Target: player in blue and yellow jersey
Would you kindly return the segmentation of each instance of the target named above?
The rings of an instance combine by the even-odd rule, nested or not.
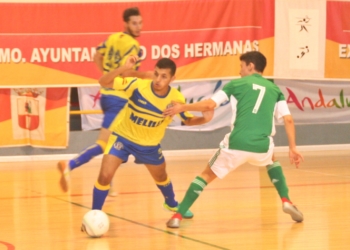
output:
[[[136,163],[145,165],[165,198],[164,207],[171,211],[176,211],[179,203],[176,201],[172,183],[166,172],[166,166],[160,143],[164,135],[166,128],[172,120],[171,116],[163,117],[163,111],[170,105],[172,100],[176,100],[182,103],[186,102],[184,96],[176,89],[168,86],[175,78],[176,65],[171,59],[165,58],[159,60],[155,66],[152,80],[146,80],[138,78],[120,78],[119,75],[138,59],[135,57],[130,57],[126,65],[101,77],[100,82],[102,86],[124,91],[128,98],[128,103],[123,112],[123,119],[119,115],[119,120],[110,137],[103,157],[101,169],[93,193],[93,202],[92,209],[102,209],[107,194],[110,187],[110,183],[115,172],[122,163],[128,160],[129,155],[134,155]],[[203,116],[201,117],[194,116],[187,112],[180,113],[179,116],[185,125],[198,125],[203,124],[211,120],[213,115],[213,111],[202,112]],[[193,215],[190,211],[186,211],[184,218],[191,218]]]
[[[180,112],[213,110],[222,103],[230,100],[233,113],[232,131],[228,133],[220,144],[220,147],[210,160],[203,172],[192,181],[180,206],[177,213],[167,222],[167,226],[171,228],[176,228],[180,227],[181,220],[185,215],[188,210],[197,199],[207,185],[217,178],[223,179],[227,174],[243,164],[248,163],[258,166],[266,166],[268,174],[278,193],[282,202],[282,208],[285,213],[290,214],[293,220],[297,222],[302,222],[304,218],[303,215],[290,200],[287,184],[280,163],[274,159],[273,155],[274,145],[272,136],[275,134],[274,116],[278,119],[283,119],[289,143],[289,154],[290,162],[295,164],[297,168],[304,158],[296,148],[294,123],[283,94],[277,85],[262,77],[266,64],[266,59],[264,55],[256,50],[240,55],[241,65],[240,73],[243,78],[233,80],[225,85],[223,89],[215,93],[210,99],[191,104],[180,104],[175,102],[163,113],[166,115],[174,115]]]
[[[107,73],[125,64],[127,58],[131,55],[136,55],[140,56],[141,51],[140,46],[138,42],[135,38],[140,36],[141,31],[143,26],[142,19],[139,9],[135,7],[136,8],[130,8],[125,10],[123,14],[124,26],[124,32],[120,32],[112,34],[108,37],[106,41],[102,42],[97,48],[94,57],[94,61],[102,72]],[[135,63],[133,68],[137,70],[140,65],[139,61]]]
[[[127,58],[131,55],[139,55],[141,52],[139,44],[135,38],[139,36],[143,25],[141,15],[138,8],[134,7],[125,10],[123,14],[124,26],[124,32],[120,32],[110,35],[107,40],[100,44],[97,49],[94,60],[100,70],[105,74],[125,64]],[[127,98],[123,92],[108,88],[101,88],[100,104],[104,115],[100,132],[98,138],[95,143],[84,150],[76,157],[68,162],[64,161],[60,161],[57,168],[61,171],[60,186],[64,192],[68,191],[69,177],[70,171],[89,161],[94,157],[103,153],[109,136],[111,133],[111,129],[112,125],[120,111],[124,107],[127,102]],[[132,69],[123,72],[124,76],[151,77],[150,72],[140,72],[136,71],[140,65],[140,61],[137,61],[134,65]],[[115,197],[116,193],[111,189],[109,194]]]

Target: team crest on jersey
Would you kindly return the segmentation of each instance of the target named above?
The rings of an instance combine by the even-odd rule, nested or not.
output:
[[[171,103],[167,105],[166,108],[170,108],[173,107],[173,104]]]
[[[122,142],[116,142],[115,144],[114,142],[114,147],[116,150],[120,150],[124,148],[124,146]]]

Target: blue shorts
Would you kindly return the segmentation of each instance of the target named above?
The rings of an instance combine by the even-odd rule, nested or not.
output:
[[[100,104],[104,115],[102,123],[102,127],[108,129],[109,129],[112,123],[115,119],[121,110],[123,109],[127,102],[127,100],[118,96],[101,94],[100,100]]]
[[[109,138],[107,146],[104,154],[108,154],[113,155],[123,160],[123,163],[127,161],[130,154],[135,157],[135,163],[140,164],[144,164],[159,165],[165,162],[164,158],[160,144],[156,146],[142,146],[134,143],[114,133],[113,132]]]

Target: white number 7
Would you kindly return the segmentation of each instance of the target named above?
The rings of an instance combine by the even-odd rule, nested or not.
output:
[[[266,88],[262,86],[255,84],[253,84],[253,90],[259,90],[260,92],[255,105],[253,109],[252,113],[256,114],[258,111],[260,106],[265,93]]]

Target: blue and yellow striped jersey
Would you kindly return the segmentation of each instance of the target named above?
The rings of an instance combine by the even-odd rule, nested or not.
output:
[[[123,111],[124,113],[117,118],[119,119],[113,131],[117,134],[137,144],[144,146],[154,146],[159,144],[164,136],[166,128],[172,121],[172,117],[165,117],[161,114],[172,101],[176,101],[181,103],[185,103],[185,98],[178,90],[169,86],[169,93],[165,96],[157,96],[152,89],[152,80],[148,80],[128,77],[129,78],[123,78],[117,77],[114,81],[114,89],[119,90],[124,90],[129,99],[127,104]],[[187,112],[178,114],[183,121],[189,118],[193,117],[193,115]]]
[[[137,40],[128,34],[123,32],[118,32],[110,35],[106,41],[102,43],[97,47],[97,51],[103,55],[103,68],[105,73],[110,72],[110,71],[119,67],[125,64],[126,60],[129,55],[140,55],[140,46]],[[137,70],[141,63],[139,62],[135,64],[135,70]]]
[[[125,64],[126,60],[129,55],[140,55],[140,46],[137,40],[128,34],[123,32],[118,32],[110,35],[106,41],[102,43],[97,47],[97,51],[103,55],[103,65],[104,73],[107,73],[114,69],[115,69]],[[125,99],[127,97],[122,93],[111,89],[101,88],[101,94],[106,95],[111,95],[120,97]],[[136,62],[134,69],[137,70],[140,65],[140,62]]]

